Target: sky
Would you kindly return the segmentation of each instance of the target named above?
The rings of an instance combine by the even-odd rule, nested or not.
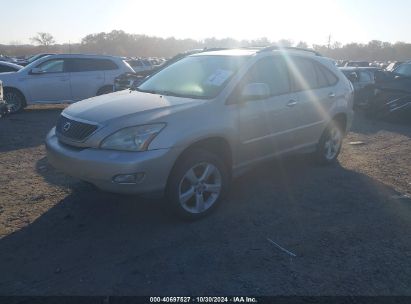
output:
[[[371,40],[411,42],[411,0],[316,0],[254,0],[250,1],[230,0],[105,0],[0,0],[1,13],[0,44],[29,43],[32,36],[39,32],[49,32],[54,36],[57,43],[77,43],[85,36],[92,33],[107,32],[116,29],[131,33],[162,37],[191,38],[199,40],[210,37],[223,38],[229,37],[237,39],[255,39],[266,37],[271,40],[289,39],[295,42],[304,41],[310,44],[327,44],[329,34],[332,42],[337,41],[343,43],[358,42],[365,43]]]

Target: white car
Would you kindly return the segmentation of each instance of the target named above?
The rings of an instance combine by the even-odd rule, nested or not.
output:
[[[16,72],[22,69],[23,67],[23,66],[9,62],[4,62],[0,61],[0,73],[11,72]]]
[[[136,73],[148,71],[152,70],[155,66],[151,64],[151,63],[149,60],[145,59],[130,59],[126,61],[132,68]]]
[[[4,98],[10,106],[11,112],[17,112],[23,109],[26,105],[33,104],[56,103],[74,102],[95,96],[112,92],[114,80],[117,76],[127,72],[133,72],[133,69],[122,59],[118,57],[94,55],[81,55],[67,54],[65,55],[53,55],[44,57],[33,62],[17,72],[0,74],[0,78],[3,82],[4,92]]]

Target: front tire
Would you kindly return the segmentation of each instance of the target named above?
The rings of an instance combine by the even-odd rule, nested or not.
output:
[[[10,113],[16,113],[21,111],[25,108],[26,104],[26,102],[24,96],[18,91],[14,89],[5,89],[4,92],[4,99],[9,107],[10,111]]]
[[[318,163],[325,165],[334,163],[337,159],[341,150],[344,132],[340,122],[333,120],[324,131],[317,147],[316,156]]]
[[[181,218],[194,220],[202,217],[213,211],[221,202],[227,192],[229,183],[229,173],[227,167],[218,156],[205,150],[195,149],[184,155],[177,163],[171,173],[166,192],[168,200],[173,211]]]

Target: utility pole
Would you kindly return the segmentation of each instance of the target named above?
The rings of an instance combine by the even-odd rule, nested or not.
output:
[[[69,54],[71,54],[71,41],[69,39]]]
[[[331,47],[331,36],[332,38],[331,33],[328,37],[328,49],[332,48]]]

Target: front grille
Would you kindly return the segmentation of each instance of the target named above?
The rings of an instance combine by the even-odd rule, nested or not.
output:
[[[67,138],[77,141],[82,141],[92,134],[98,127],[98,126],[77,121],[73,120],[61,115],[57,122],[56,128],[56,132]]]

